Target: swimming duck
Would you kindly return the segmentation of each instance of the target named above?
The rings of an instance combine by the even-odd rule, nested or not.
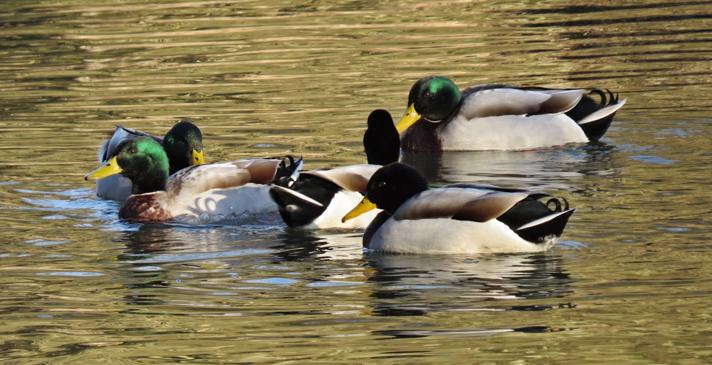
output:
[[[173,220],[189,222],[210,222],[240,217],[244,215],[277,212],[277,207],[268,195],[269,185],[276,179],[295,175],[301,166],[301,160],[295,163],[290,159],[250,159],[190,166],[177,172],[169,177],[169,159],[163,146],[150,136],[139,136],[121,142],[103,165],[85,176],[85,179],[99,179],[118,174],[130,179],[133,187],[132,194],[124,202],[119,211],[119,217],[130,221],[143,222],[159,222]]]
[[[522,150],[561,145],[569,143],[584,143],[600,139],[607,130],[617,110],[624,105],[626,100],[620,100],[610,92],[606,93],[598,89],[567,89],[523,88],[497,84],[478,85],[462,91],[448,78],[439,76],[430,76],[418,80],[412,87],[409,93],[407,111],[396,127],[402,136],[402,148],[409,150]],[[593,100],[596,94],[601,102]]]
[[[111,137],[102,144],[97,157],[100,164],[106,163],[110,157],[114,155],[118,147],[122,142],[142,136],[151,137],[162,145],[168,156],[170,169],[168,174],[172,174],[186,167],[204,163],[204,151],[202,145],[202,135],[200,129],[189,119],[185,118],[179,120],[166,134],[162,139],[143,132],[117,125],[115,130]],[[96,188],[97,196],[104,199],[123,201],[131,194],[132,188],[131,181],[122,175],[116,174],[96,181]]]
[[[346,221],[377,207],[383,210],[366,229],[363,239],[364,247],[377,251],[400,253],[429,254],[473,254],[496,253],[533,252],[545,251],[554,245],[575,209],[569,209],[567,201],[543,194],[514,189],[506,189],[483,185],[459,184],[430,189],[422,175],[412,167],[399,163],[393,163],[378,169],[368,182],[367,193],[361,203],[343,217]]]
[[[383,165],[398,160],[400,151],[399,137],[390,114],[384,110],[375,110],[368,116],[368,126],[364,136],[363,143],[367,158],[368,164],[344,166],[326,170],[314,170],[301,173],[298,180],[278,183],[271,188],[270,194],[279,207],[279,212],[285,223],[291,227],[314,228],[365,228],[379,211],[373,211],[348,222],[342,222],[341,218],[356,204],[362,199],[369,179],[373,173]]]

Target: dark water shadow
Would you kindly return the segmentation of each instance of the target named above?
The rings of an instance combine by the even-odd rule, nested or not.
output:
[[[472,328],[453,330],[400,329],[380,331],[374,331],[373,334],[379,336],[385,336],[388,338],[418,338],[436,336],[478,337],[482,337],[512,333],[525,333],[529,334],[559,332],[570,330],[570,328],[556,328],[548,326],[525,326],[523,327],[480,328]]]

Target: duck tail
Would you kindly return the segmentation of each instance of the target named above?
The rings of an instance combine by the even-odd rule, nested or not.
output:
[[[295,160],[294,156],[288,155],[280,159],[281,161],[277,169],[275,176],[273,180],[273,184],[289,188],[296,182],[304,165],[303,158],[301,157]]]
[[[302,226],[308,224],[321,215],[326,208],[322,203],[298,191],[291,188],[273,184],[270,188],[269,192],[270,196],[277,205],[281,217],[288,226],[293,227]]]
[[[567,223],[569,218],[573,213],[575,209],[570,209],[568,201],[563,198],[557,198],[547,194],[539,193],[532,193],[524,199],[520,201],[497,219],[505,224],[524,240],[535,243],[543,243],[548,241],[553,237],[557,237],[561,235]]]
[[[528,241],[539,243],[545,242],[552,237],[559,237],[562,233],[571,215],[572,215],[576,209],[572,208],[557,212],[535,220],[519,227],[514,230],[519,236]]]
[[[615,114],[625,103],[627,99],[619,100],[618,94],[614,94],[609,90],[594,89],[589,91],[574,108],[566,113],[569,117],[576,121],[582,129],[590,141],[597,141],[605,134],[613,120]],[[596,103],[596,97],[601,100]]]

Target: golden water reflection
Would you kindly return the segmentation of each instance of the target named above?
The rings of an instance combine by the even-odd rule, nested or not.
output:
[[[709,1],[593,3],[578,1],[504,2],[341,1],[329,2],[181,1],[151,2],[137,0],[110,4],[88,1],[6,2],[0,12],[0,144],[0,222],[4,226],[0,256],[1,319],[0,358],[6,364],[61,362],[265,363],[288,362],[469,362],[593,363],[710,363],[708,296],[712,287],[709,254],[710,196],[708,192],[710,132]],[[277,222],[259,221],[237,226],[132,225],[116,219],[116,203],[99,201],[80,177],[95,165],[95,150],[117,123],[160,135],[178,117],[191,117],[202,127],[208,161],[292,153],[304,156],[309,169],[363,161],[361,140],[367,114],[377,107],[401,114],[412,82],[428,74],[448,75],[461,86],[490,82],[557,87],[590,86],[610,89],[629,99],[601,144],[517,153],[451,153],[403,158],[418,165],[434,184],[474,182],[543,189],[566,197],[577,209],[559,247],[544,255],[516,255],[485,258],[382,256],[362,252],[359,231],[300,232],[287,230]]]

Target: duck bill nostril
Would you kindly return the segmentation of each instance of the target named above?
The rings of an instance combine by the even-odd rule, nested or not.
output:
[[[193,165],[199,165],[204,164],[204,152],[202,149],[199,151],[195,149],[191,150],[191,155],[192,159],[191,160]]]

